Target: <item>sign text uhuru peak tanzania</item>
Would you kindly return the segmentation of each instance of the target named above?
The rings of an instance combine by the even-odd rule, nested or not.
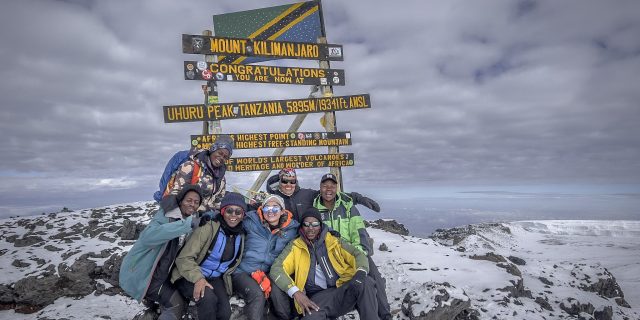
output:
[[[247,102],[207,105],[185,105],[167,106],[163,107],[165,123],[175,122],[208,121],[243,118],[273,116],[294,114],[326,112],[370,108],[370,99],[368,94],[363,94],[359,95],[304,99],[282,100]]]
[[[348,166],[354,166],[354,157],[353,153],[337,153],[335,154],[321,154],[299,155],[270,156],[256,157],[245,157],[231,158],[227,163],[227,170],[236,172],[243,171],[251,171],[276,170],[289,167],[298,169],[303,168],[333,167]]]

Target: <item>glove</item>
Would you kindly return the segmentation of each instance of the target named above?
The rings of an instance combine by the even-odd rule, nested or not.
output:
[[[262,270],[255,270],[251,275],[252,278],[256,281],[263,292],[265,296],[265,298],[269,298],[269,297],[271,290],[271,282],[270,280]]]
[[[198,226],[202,226],[208,223],[212,218],[210,215],[206,214],[204,214],[200,219]]]
[[[362,195],[356,192],[353,192],[349,194],[353,199],[356,204],[360,204],[376,212],[380,212],[380,207],[378,203],[372,199]]]
[[[357,291],[358,291],[364,287],[364,283],[366,279],[367,273],[363,270],[359,269],[352,278],[350,282],[352,287]]]
[[[200,224],[202,221],[203,220],[202,217],[199,217],[195,215],[192,215],[191,226],[192,229],[194,229],[200,226]]]

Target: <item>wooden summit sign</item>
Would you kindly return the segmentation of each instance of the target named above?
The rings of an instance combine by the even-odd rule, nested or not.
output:
[[[205,80],[269,83],[305,85],[344,85],[344,70],[336,69],[302,68],[300,67],[285,67],[258,65],[226,64],[222,64],[200,61],[184,61],[184,74],[186,80]]]
[[[191,135],[191,147],[194,149],[208,149],[218,136],[222,135],[229,136],[234,142],[234,149],[276,148],[297,147],[339,146],[340,145],[351,145],[351,132],[281,132],[279,133],[258,133],[198,135]]]
[[[282,59],[299,59],[316,60],[339,61],[343,60],[343,52],[342,45],[279,41],[261,40],[255,40],[243,38],[233,38],[182,34],[182,43],[183,53],[194,54],[230,54],[244,56],[249,56]]]
[[[362,94],[358,95],[317,98],[282,100],[243,102],[206,105],[202,104],[192,105],[181,105],[163,106],[164,123],[202,121],[214,121],[218,120],[274,116],[308,113],[314,113],[335,111],[352,110],[370,108],[370,99],[369,94]]]
[[[255,157],[243,157],[231,158],[227,163],[227,170],[236,172],[251,171],[276,170],[284,168],[293,168],[297,169],[304,168],[334,167],[349,166],[354,166],[354,157],[353,153],[337,153],[335,154],[320,154],[298,155],[267,156]]]

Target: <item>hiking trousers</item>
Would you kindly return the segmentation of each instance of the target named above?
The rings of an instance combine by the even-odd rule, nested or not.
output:
[[[265,312],[265,308],[268,302],[272,304],[271,312],[277,319],[286,320],[290,318],[291,309],[290,300],[287,294],[277,287],[273,281],[271,281],[271,292],[268,299],[265,298],[262,290],[256,281],[247,273],[242,272],[232,274],[234,292],[245,300],[244,315],[249,319],[254,320],[267,319]]]
[[[204,297],[195,302],[198,316],[198,319],[207,320],[217,319],[218,320],[229,320],[231,316],[231,309],[229,299],[225,289],[224,282],[221,277],[217,277],[208,279],[207,280],[214,288],[205,287]],[[193,296],[194,284],[183,278],[179,278],[175,283],[176,287],[184,297],[194,302]]]
[[[162,285],[158,291],[159,292],[151,291],[147,292],[145,299],[150,302],[157,303],[159,306],[161,313],[157,320],[177,320],[181,318],[186,306],[185,300],[171,282],[167,279]]]
[[[319,311],[310,313],[300,318],[303,320],[321,320],[337,318],[349,312],[355,308],[358,311],[360,319],[373,320],[379,319],[378,314],[378,305],[376,295],[375,283],[371,277],[365,277],[364,285],[355,285],[353,279],[340,287],[331,287],[314,294],[309,298],[320,307]]]
[[[368,276],[374,280],[376,289],[376,296],[378,307],[378,314],[380,319],[391,319],[392,317],[390,310],[390,306],[388,300],[386,292],[386,280],[382,276],[374,262],[370,256],[368,257],[369,263],[369,272]]]

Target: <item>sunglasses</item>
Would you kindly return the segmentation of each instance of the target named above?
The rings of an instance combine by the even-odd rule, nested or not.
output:
[[[296,184],[297,182],[297,180],[290,180],[280,179],[280,183],[285,184]]]
[[[236,209],[228,207],[228,208],[225,209],[225,214],[232,215],[240,216],[244,214],[244,210],[240,208],[236,208]]]
[[[275,214],[281,211],[281,208],[278,206],[263,206],[263,208],[262,209],[265,214]]]
[[[303,222],[302,224],[303,226],[308,228],[312,227],[316,228],[314,227],[319,227],[321,224],[321,222],[316,221],[314,222]]]

